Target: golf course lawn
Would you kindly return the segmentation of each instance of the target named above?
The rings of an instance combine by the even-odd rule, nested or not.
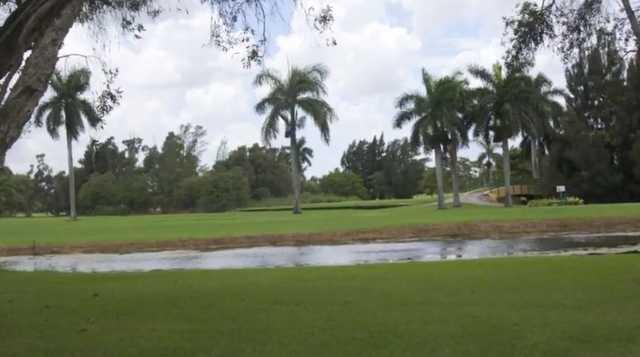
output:
[[[307,268],[213,271],[187,271],[111,274],[21,273],[0,271],[0,355],[49,356],[177,356],[409,356],[640,356],[640,255],[613,256],[519,258],[433,263],[418,263],[329,268]]]
[[[622,204],[532,208],[522,207],[507,209],[496,207],[467,206],[462,209],[437,210],[434,206],[421,204],[387,209],[362,209],[308,210],[297,217],[286,211],[266,212],[233,212],[217,214],[197,214],[97,217],[80,217],[77,222],[71,222],[63,218],[44,217],[0,219],[0,246],[22,246],[35,244],[68,244],[92,242],[136,242],[163,241],[179,239],[195,239],[272,234],[335,232],[364,229],[377,229],[446,223],[494,221],[516,221],[529,220],[622,217],[640,217],[640,204]]]

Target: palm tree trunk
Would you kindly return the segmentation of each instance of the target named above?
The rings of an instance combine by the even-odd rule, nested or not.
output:
[[[535,140],[531,140],[530,151],[531,149],[531,163],[532,175],[534,179],[534,180],[538,180],[540,178],[539,169],[538,157],[537,156],[538,152],[537,141]]]
[[[70,212],[69,216],[72,221],[77,219],[76,205],[75,182],[75,175],[73,163],[72,143],[72,139],[68,132],[66,134],[67,144],[68,158],[69,180],[69,194]]]
[[[445,209],[444,192],[443,180],[442,155],[441,149],[439,146],[434,149],[435,155],[435,164],[437,188],[437,203],[438,209]]]
[[[291,177],[294,200],[293,207],[293,214],[301,214],[300,201],[300,192],[301,194],[300,183],[301,183],[300,176],[298,158],[299,156],[296,135],[296,129],[295,120],[291,119],[290,130],[291,163]],[[292,111],[292,114],[291,118],[294,118],[295,112]]]
[[[493,187],[494,183],[493,174],[493,168],[494,170],[493,164],[489,167],[488,171],[489,181],[489,186],[492,187]]]
[[[502,139],[503,163],[504,182],[505,194],[505,199],[504,203],[505,207],[511,207],[513,203],[512,201],[511,182],[510,154],[509,149],[509,145],[508,138]]]
[[[460,200],[459,185],[458,166],[457,168],[458,158],[457,153],[458,145],[455,139],[450,145],[449,150],[450,148],[451,164],[452,185],[453,195],[453,208],[459,208],[462,206]]]

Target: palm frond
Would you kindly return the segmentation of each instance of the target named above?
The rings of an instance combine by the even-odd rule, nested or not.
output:
[[[278,106],[282,106],[284,101],[280,98],[270,95],[268,95],[262,99],[256,104],[255,109],[256,113],[260,115],[263,115],[274,108]]]
[[[274,109],[269,114],[265,120],[262,127],[261,131],[262,135],[262,140],[266,146],[270,146],[272,141],[276,139],[279,133],[279,122],[281,118],[281,113]]]
[[[88,90],[90,85],[91,73],[89,69],[85,68],[79,68],[71,71],[64,82],[66,87],[70,92],[74,93],[81,94]]]
[[[270,86],[273,88],[280,87],[284,86],[282,81],[278,72],[271,69],[264,69],[255,77],[254,82],[254,86],[259,87],[266,85]]]
[[[416,107],[419,103],[424,97],[423,95],[417,92],[412,92],[410,93],[405,93],[400,96],[396,101],[395,107],[400,110],[404,110],[410,107]]]
[[[397,112],[393,120],[393,127],[397,129],[403,128],[405,124],[410,122],[416,118],[417,116],[415,112],[416,111],[408,110],[403,110],[398,112]]]
[[[62,76],[60,72],[56,70],[52,76],[52,77],[49,82],[49,84],[54,91],[57,95],[60,95],[64,93],[64,81]]]
[[[37,127],[42,127],[44,123],[43,118],[44,120],[45,113],[46,115],[51,109],[52,111],[57,104],[57,102],[54,98],[50,98],[50,99],[41,104],[37,109],[34,116],[34,122]]]
[[[433,78],[429,72],[425,69],[423,67],[422,72],[422,81],[427,95],[431,95],[433,91]]]
[[[63,109],[61,105],[56,106],[49,111],[45,121],[46,125],[46,129],[50,136],[56,141],[59,137],[59,128],[63,125],[64,121],[63,116]]]
[[[486,85],[493,87],[496,87],[497,85],[496,81],[492,73],[488,70],[482,67],[476,65],[472,65],[468,67],[468,71],[472,77],[478,79]]]
[[[330,124],[335,121],[337,117],[332,107],[325,101],[321,99],[311,97],[299,98],[298,105],[301,110],[309,116],[319,130],[323,141],[328,144],[330,141]]]
[[[76,101],[76,105],[80,112],[84,117],[91,128],[95,129],[96,128],[103,123],[103,120],[97,112],[94,106],[90,102],[85,99],[77,98]]]

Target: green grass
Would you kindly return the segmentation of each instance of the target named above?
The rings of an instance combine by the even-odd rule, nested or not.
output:
[[[381,356],[640,356],[640,256],[620,256],[535,258],[329,268],[216,271],[161,272],[126,274],[76,274],[0,272],[0,356]]]
[[[457,210],[437,211],[433,205],[414,205],[396,208],[371,210],[348,209],[307,211],[303,215],[295,216],[288,212],[234,212],[218,214],[197,214],[108,217],[82,217],[76,222],[70,222],[63,218],[41,217],[0,219],[0,246],[31,245],[34,241],[38,244],[68,244],[85,242],[146,241],[172,240],[182,238],[211,238],[227,236],[296,233],[329,232],[363,229],[373,229],[442,223],[485,221],[503,221],[569,218],[640,217],[640,204],[620,204],[616,205],[595,205],[564,207],[547,207],[535,208],[519,207],[510,209],[470,206]]]

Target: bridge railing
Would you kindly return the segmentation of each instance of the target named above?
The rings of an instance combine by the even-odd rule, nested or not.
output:
[[[512,196],[534,196],[539,195],[538,190],[528,185],[512,185],[511,188]],[[485,192],[491,199],[495,201],[499,201],[506,197],[506,187],[498,187]]]

